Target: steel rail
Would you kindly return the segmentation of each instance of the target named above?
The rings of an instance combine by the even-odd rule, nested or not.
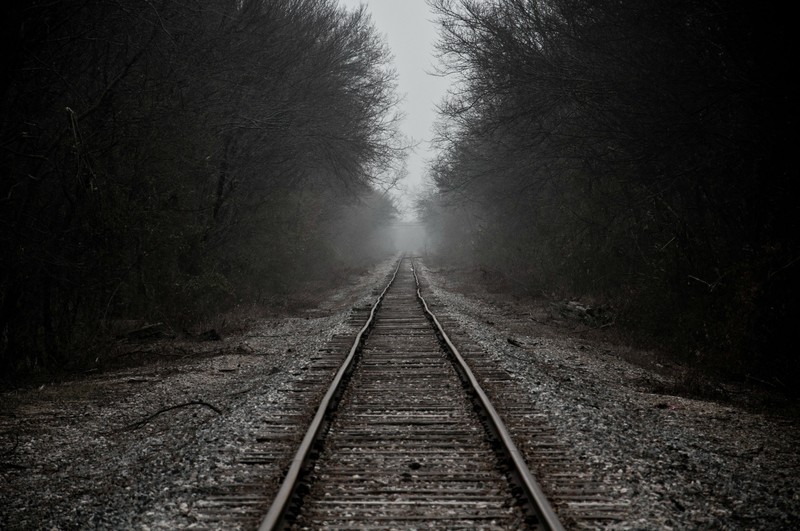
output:
[[[320,433],[321,428],[335,396],[346,374],[351,367],[365,335],[373,323],[376,312],[388,290],[393,284],[404,258],[401,256],[390,280],[372,307],[368,319],[357,335],[347,357],[338,370],[319,406],[315,415],[305,435],[269,510],[259,526],[259,531],[272,531],[278,528],[287,510],[293,494],[297,487],[303,466],[307,462],[312,448]]]
[[[487,415],[488,420],[503,445],[504,451],[513,465],[513,471],[522,485],[528,499],[534,507],[541,524],[546,529],[553,531],[564,531],[564,528],[537,481],[533,476],[520,452],[514,443],[508,430],[467,363],[449,337],[436,316],[429,308],[422,294],[418,276],[412,259],[412,269],[417,287],[417,295],[426,313],[435,325],[442,339],[469,381]]]

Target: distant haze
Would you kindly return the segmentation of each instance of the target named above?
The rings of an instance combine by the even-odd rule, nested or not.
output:
[[[400,252],[409,253],[413,255],[420,255],[427,252],[428,238],[423,224],[415,222],[399,222],[391,226],[388,230],[388,236],[392,241],[395,252]]]
[[[424,0],[339,0],[341,5],[353,10],[364,3],[376,27],[390,47],[398,77],[398,92],[403,99],[402,108],[405,118],[401,125],[402,133],[418,146],[408,157],[408,177],[402,184],[405,193],[400,195],[401,207],[407,209],[411,206],[412,196],[423,184],[427,162],[434,156],[429,143],[433,135],[432,126],[436,118],[436,106],[445,96],[448,84],[446,79],[433,75],[437,61],[435,55],[435,43],[437,39],[437,27],[433,21],[433,15]],[[405,218],[412,216],[411,212],[405,212]]]

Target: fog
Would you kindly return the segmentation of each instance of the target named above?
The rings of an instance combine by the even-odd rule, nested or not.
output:
[[[429,243],[429,239],[423,223],[415,222],[398,221],[387,228],[388,235],[396,252],[418,255],[425,253]]]
[[[793,43],[788,30],[753,3],[720,10],[680,4],[653,11],[649,3],[577,2],[368,1],[365,10],[349,10],[362,2],[266,0],[262,2],[171,4],[137,12],[116,1],[77,11],[69,2],[19,4],[8,18],[10,44],[0,132],[4,148],[0,176],[0,372],[59,367],[75,360],[83,345],[97,343],[98,321],[159,318],[181,327],[238,307],[287,297],[339,272],[365,268],[393,252],[425,253],[448,264],[494,272],[512,290],[569,298],[593,298],[619,310],[614,320],[685,356],[718,367],[736,366],[800,380],[800,360],[782,347],[795,325],[800,245],[793,182],[796,172],[790,131],[797,98],[789,77],[766,60],[782,56]],[[415,187],[400,181],[406,167],[410,182],[425,177],[431,186],[413,204],[386,191]],[[413,210],[429,225],[394,219]],[[449,80],[457,90],[435,114]]]
[[[436,154],[431,142],[434,136],[434,125],[437,119],[437,105],[441,104],[453,80],[451,76],[434,75],[438,65],[435,47],[438,31],[434,14],[425,0],[339,0],[339,4],[352,11],[364,5],[378,33],[390,47],[392,56],[392,67],[396,73],[398,93],[401,98],[399,109],[404,116],[400,124],[402,135],[415,146],[406,155],[407,175],[399,182],[400,187],[396,195],[403,218],[409,220],[414,218],[413,209],[414,196],[423,188],[426,178],[427,166]]]

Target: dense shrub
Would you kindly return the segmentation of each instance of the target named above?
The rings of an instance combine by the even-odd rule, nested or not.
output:
[[[789,135],[797,109],[785,69],[772,60],[791,49],[786,17],[751,4],[708,1],[700,2],[545,0],[437,0],[432,3],[440,14],[443,68],[459,78],[459,83],[443,107],[440,141],[442,155],[432,166],[434,189],[421,210],[441,230],[441,241],[462,240],[462,255],[471,261],[491,266],[529,286],[530,291],[603,298],[622,310],[617,322],[648,332],[687,358],[744,371],[799,369],[796,354],[769,348],[788,335],[794,321],[791,301],[797,296],[798,223],[792,207]],[[453,232],[446,219],[464,219]]]
[[[387,53],[364,11],[346,12],[333,0],[191,0],[187,2],[122,0],[16,1],[6,12],[3,74],[0,97],[0,366],[4,370],[53,368],[71,361],[90,336],[114,319],[173,319],[204,315],[290,287],[304,275],[318,275],[342,262],[333,252],[319,252],[318,243],[347,224],[336,225],[367,200],[390,175],[397,148],[394,86]],[[373,203],[374,227],[391,215],[392,203]]]

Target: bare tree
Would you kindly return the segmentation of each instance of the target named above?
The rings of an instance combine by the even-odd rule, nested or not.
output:
[[[213,313],[254,295],[249,288],[265,272],[252,264],[272,263],[273,288],[310,262],[330,267],[337,262],[333,252],[322,262],[312,248],[286,239],[286,234],[319,242],[322,227],[301,221],[322,203],[346,196],[370,195],[401,151],[396,133],[394,78],[387,51],[363,10],[347,13],[333,0],[160,1],[140,3],[127,0],[16,2],[5,22],[10,40],[1,91],[0,173],[0,365],[11,369],[59,366],[77,360],[75,345],[86,345],[102,321],[123,316],[172,318]]]
[[[788,155],[785,138],[786,115],[770,102],[789,101],[786,81],[767,68],[769,58],[788,44],[786,26],[770,22],[752,6],[705,2],[531,0],[436,0],[430,3],[440,15],[442,66],[462,79],[442,109],[441,141],[443,157],[431,168],[442,201],[469,204],[476,220],[468,236],[475,258],[531,283],[531,290],[557,287],[572,295],[590,294],[624,302],[629,311],[621,320],[669,339],[680,352],[739,353],[735,361],[743,368],[759,343],[779,335],[791,318],[788,310],[775,311],[773,302],[785,299],[774,286],[798,288],[785,272],[798,253],[797,239],[783,229],[797,226],[785,201]],[[783,359],[779,366],[797,368],[796,359]],[[776,283],[775,270],[784,272]]]

